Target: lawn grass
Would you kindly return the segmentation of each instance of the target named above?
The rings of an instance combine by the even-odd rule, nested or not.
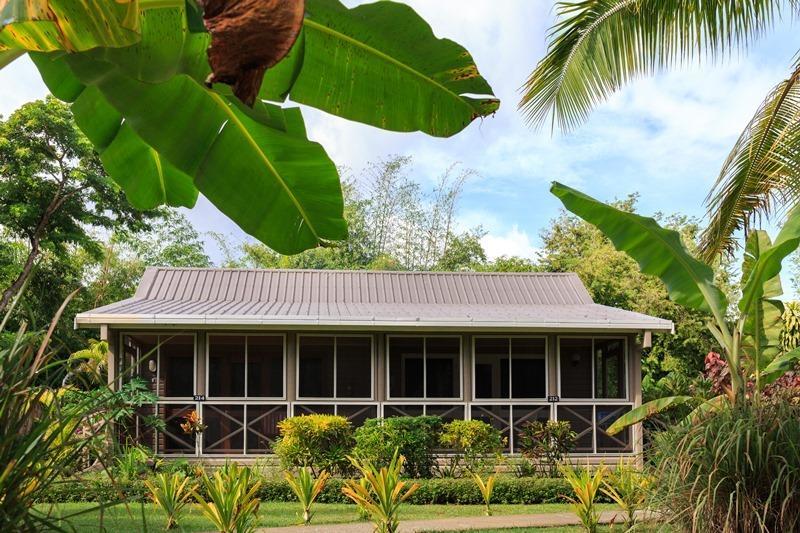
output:
[[[155,505],[147,503],[143,504],[116,505],[101,511],[94,509],[95,505],[86,502],[36,506],[38,510],[56,517],[83,513],[69,519],[72,528],[81,532],[109,531],[122,533],[145,531],[142,520],[146,518],[147,532],[162,532],[166,516]],[[418,520],[470,516],[482,516],[484,508],[480,505],[405,505],[401,511],[401,520]],[[283,502],[262,502],[259,514],[259,526],[264,527],[288,526],[299,524],[299,504]],[[354,504],[317,504],[314,508],[313,524],[347,523],[360,521]],[[492,505],[494,515],[532,514],[537,513],[570,512],[569,504],[541,504],[533,505],[511,504]],[[198,507],[192,504],[181,523],[181,530],[186,531],[209,531],[214,528],[203,518]],[[616,508],[610,504],[600,504],[601,510]],[[535,533],[551,530],[534,529]],[[567,527],[564,532],[573,531]],[[523,529],[513,533],[527,531]]]
[[[530,527],[489,529],[467,530],[459,530],[428,532],[424,533],[531,533],[584,533],[585,529],[580,526],[560,526],[556,527]],[[663,524],[641,523],[636,526],[637,533],[671,533],[676,530]],[[619,524],[615,526],[607,525],[602,525],[598,527],[598,533],[624,533],[625,528]]]

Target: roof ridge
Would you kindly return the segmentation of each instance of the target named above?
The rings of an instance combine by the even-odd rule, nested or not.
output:
[[[461,275],[496,276],[545,276],[560,277],[577,276],[576,272],[552,272],[544,271],[522,272],[494,272],[472,271],[437,271],[427,270],[419,271],[397,270],[340,269],[313,269],[291,268],[256,268],[234,267],[181,267],[159,266],[150,266],[146,269],[169,271],[208,271],[231,272],[285,272],[308,273],[352,273],[380,275]]]

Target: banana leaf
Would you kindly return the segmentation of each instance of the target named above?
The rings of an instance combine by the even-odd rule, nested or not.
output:
[[[477,118],[493,114],[500,105],[487,81],[480,75],[472,57],[462,46],[450,40],[437,38],[427,23],[410,6],[392,2],[377,2],[348,9],[337,0],[308,0],[302,36],[295,44],[289,55],[265,75],[260,98],[282,101],[287,95],[294,101],[352,120],[394,131],[422,131],[434,136],[447,137],[459,132]]]
[[[244,230],[280,253],[290,254],[346,237],[347,231],[343,216],[343,201],[337,169],[321,146],[297,135],[267,125],[255,119],[229,98],[207,89],[188,76],[177,76],[164,83],[153,84],[140,82],[119,74],[108,74],[97,86],[111,104],[124,116],[128,125],[148,144],[178,169],[192,177],[196,188]]]
[[[743,336],[741,346],[743,350],[756,365],[755,371],[760,371],[766,363],[779,354],[781,350],[780,337],[783,327],[783,316],[784,308],[783,304],[778,298],[783,292],[779,275],[775,275],[762,283],[762,297],[753,301],[751,307],[743,312]],[[760,230],[753,230],[748,237],[746,243],[742,268],[742,284],[744,285],[750,277],[760,257],[773,247],[771,241],[766,231]]]
[[[762,380],[765,385],[773,382],[788,372],[794,369],[800,361],[800,348],[796,348],[773,359],[761,373]]]
[[[769,249],[761,253],[758,258],[749,269],[749,274],[743,284],[742,291],[742,297],[739,302],[739,308],[742,313],[748,313],[754,304],[765,295],[765,283],[779,275],[782,268],[782,263],[785,258],[797,249],[800,242],[800,205],[791,210],[787,217],[785,222],[774,243]]]
[[[688,403],[696,399],[691,396],[672,396],[657,399],[646,403],[640,406],[635,408],[618,418],[605,432],[609,435],[613,435],[618,433],[627,427],[641,422],[668,409]]]
[[[664,283],[670,296],[676,303],[691,308],[714,313],[718,323],[723,324],[727,304],[725,295],[713,284],[713,271],[709,266],[694,258],[684,247],[677,232],[662,228],[654,219],[619,210],[555,181],[550,191],[561,200],[567,210],[595,226],[612,241],[616,249],[624,252],[637,261],[642,272],[656,276]]]
[[[61,50],[74,52],[87,50],[98,47],[122,47],[132,45],[139,40],[138,0],[2,0],[0,4],[0,51],[10,49],[46,52]]]
[[[122,187],[131,205],[141,210],[151,209],[163,204],[174,206],[194,207],[198,196],[198,191],[189,176],[179,171],[142,140],[130,127],[123,123],[123,116],[113,108],[97,88],[84,86],[71,71],[63,56],[56,54],[33,54],[31,56],[51,92],[64,101],[72,102],[71,108],[77,124],[94,146],[109,176]]]

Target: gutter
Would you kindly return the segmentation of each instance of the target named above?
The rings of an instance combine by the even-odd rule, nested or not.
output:
[[[664,320],[641,322],[611,322],[606,320],[565,322],[561,321],[547,321],[533,322],[522,320],[468,320],[460,319],[448,320],[444,319],[428,320],[418,318],[400,319],[391,319],[371,317],[355,317],[348,319],[334,319],[319,317],[307,317],[287,316],[286,318],[253,316],[217,315],[113,314],[83,314],[76,315],[74,323],[75,328],[109,325],[175,325],[198,326],[270,326],[293,327],[313,326],[387,328],[395,327],[410,328],[437,327],[458,328],[518,328],[541,329],[593,329],[655,331],[674,333],[674,323]]]

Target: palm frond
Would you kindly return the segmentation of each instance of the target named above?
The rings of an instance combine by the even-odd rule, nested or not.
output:
[[[711,261],[721,253],[734,251],[735,246],[734,233],[739,230],[748,230],[753,220],[771,213],[775,204],[791,208],[800,197],[800,61],[790,76],[775,87],[763,102],[743,132],[723,165],[721,172],[706,201],[710,222],[702,237],[701,254],[706,261]]]
[[[781,9],[796,9],[796,3],[777,0],[573,0],[560,2],[557,7],[558,22],[550,29],[548,51],[525,83],[523,97],[519,105],[529,122],[538,127],[551,118],[553,127],[568,131],[583,122],[594,107],[631,80],[678,64],[704,57],[714,59],[746,48],[774,24],[781,14]]]

